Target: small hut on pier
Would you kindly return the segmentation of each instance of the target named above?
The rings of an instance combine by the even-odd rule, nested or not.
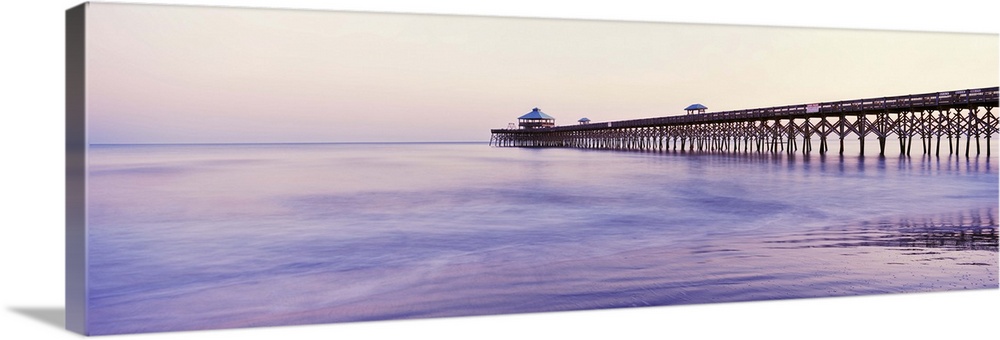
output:
[[[698,103],[687,106],[685,109],[686,110],[688,115],[693,114],[699,114],[704,113],[707,109],[707,107],[699,103]]]
[[[578,123],[581,125],[585,124],[589,124],[591,120],[585,117],[580,119],[579,118]]]
[[[555,126],[555,118],[544,113],[536,107],[530,112],[518,118],[520,128],[525,129],[531,129],[545,127],[551,127]]]

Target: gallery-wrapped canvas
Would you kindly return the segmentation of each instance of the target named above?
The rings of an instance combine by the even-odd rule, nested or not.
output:
[[[998,288],[998,35],[818,29],[99,3],[85,3],[66,12],[66,145],[67,329],[94,335],[596,309]]]

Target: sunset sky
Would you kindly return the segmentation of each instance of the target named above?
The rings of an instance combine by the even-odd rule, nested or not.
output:
[[[997,86],[1000,44],[997,34],[932,33],[538,19],[137,5],[90,3],[87,21],[88,142],[94,143],[376,142],[381,141],[487,141],[490,128],[502,128],[536,106],[555,118],[558,125],[573,124],[583,116],[595,122],[682,114],[685,106],[698,102],[715,111]]]

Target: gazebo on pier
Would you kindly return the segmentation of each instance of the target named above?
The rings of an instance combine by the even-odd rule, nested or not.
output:
[[[530,112],[518,118],[520,128],[525,129],[530,129],[555,126],[555,118],[542,112],[536,107]]]
[[[697,103],[689,106],[684,109],[686,110],[688,115],[693,114],[699,114],[704,113],[707,109],[707,107],[701,104]]]
[[[585,117],[580,119],[579,118],[578,122],[580,125],[587,124],[588,124],[592,121],[588,118]]]

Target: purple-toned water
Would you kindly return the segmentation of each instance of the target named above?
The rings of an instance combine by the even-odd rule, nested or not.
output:
[[[491,148],[485,144],[371,144],[90,146],[88,179],[89,323],[92,334],[102,334],[484,314],[965,289],[997,288],[998,163],[983,156],[899,157],[893,148],[886,159],[869,150],[868,157],[827,155],[651,153],[558,149]]]

